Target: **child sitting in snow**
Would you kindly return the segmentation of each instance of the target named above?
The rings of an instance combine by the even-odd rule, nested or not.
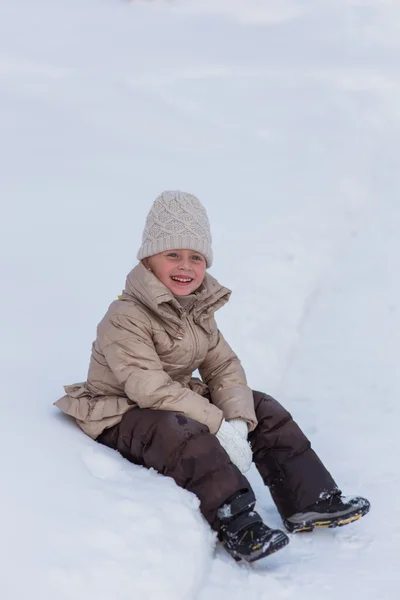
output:
[[[124,292],[120,298],[112,303],[98,327],[86,383],[66,386],[66,395],[55,404],[65,413],[74,417],[84,432],[97,441],[118,451],[131,462],[148,467],[174,479],[177,484],[197,495],[202,513],[229,553],[235,558],[251,562],[276,551],[286,545],[290,539],[281,530],[271,530],[254,510],[256,500],[253,490],[244,475],[253,461],[267,486],[289,532],[310,531],[317,527],[332,527],[349,523],[368,513],[370,502],[360,497],[345,498],[289,413],[273,398],[248,387],[244,371],[238,358],[217,328],[213,314],[228,301],[231,293],[205,271],[213,262],[210,228],[206,210],[195,196],[177,191],[166,191],[156,199],[147,217],[142,244],[137,256],[139,262],[128,275]],[[191,377],[196,368],[202,380]]]

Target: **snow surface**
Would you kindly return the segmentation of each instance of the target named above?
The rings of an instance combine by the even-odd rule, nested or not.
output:
[[[398,448],[400,373],[398,365],[400,324],[399,265],[400,4],[389,0],[195,0],[135,2],[112,0],[1,0],[0,7],[1,325],[1,475],[0,593],[3,600],[202,600],[325,599],[395,600],[399,599],[400,493]],[[358,523],[338,530],[292,537],[289,547],[251,567],[235,564],[215,542],[215,537],[199,513],[197,499],[157,473],[130,464],[113,451],[95,444],[52,406],[66,384],[85,379],[96,324],[123,286],[126,274],[134,264],[146,212],[157,193],[166,188],[179,188],[197,193],[209,210],[213,231],[216,261],[211,273],[234,291],[231,303],[219,313],[219,325],[245,365],[251,387],[272,393],[290,408],[346,494],[365,494],[372,502],[371,514]],[[254,467],[249,477],[257,493],[259,510],[273,527],[282,523]]]

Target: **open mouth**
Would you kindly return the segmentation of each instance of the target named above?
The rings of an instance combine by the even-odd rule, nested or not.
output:
[[[190,284],[193,280],[192,278],[186,277],[171,276],[171,279],[179,285],[186,285]]]

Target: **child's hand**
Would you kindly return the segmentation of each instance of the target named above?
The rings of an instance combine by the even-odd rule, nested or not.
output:
[[[216,434],[216,436],[222,446],[228,454],[231,460],[239,469],[244,474],[250,467],[252,460],[252,452],[249,444],[247,441],[247,433],[245,439],[239,432],[230,422],[223,420],[219,429]]]
[[[247,440],[248,436],[248,426],[247,422],[243,419],[239,418],[234,418],[236,419],[232,419],[228,420],[228,423],[233,426],[238,433],[246,440]]]

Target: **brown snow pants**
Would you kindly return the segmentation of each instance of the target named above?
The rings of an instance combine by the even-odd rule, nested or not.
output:
[[[241,490],[252,491],[248,480],[230,460],[228,455],[219,443],[215,435],[211,434],[207,426],[176,412],[135,408],[125,414],[119,424],[105,431],[98,437],[97,441],[119,451],[124,457],[135,464],[153,468],[160,473],[173,478],[178,485],[196,494],[200,501],[200,509],[212,527],[218,528],[216,516],[218,508],[230,497]],[[273,398],[260,392],[253,392],[258,427],[248,435],[253,451],[253,460],[282,517],[288,517],[317,501],[321,494],[339,492],[335,482],[311,447],[310,443],[286,409]]]

